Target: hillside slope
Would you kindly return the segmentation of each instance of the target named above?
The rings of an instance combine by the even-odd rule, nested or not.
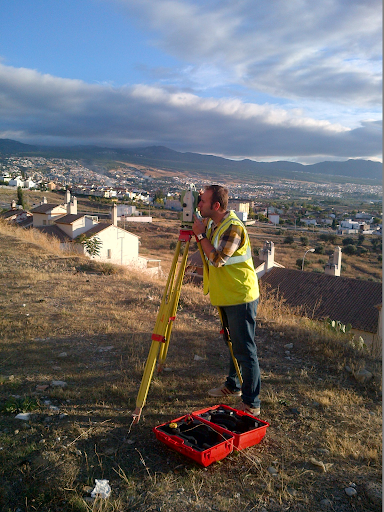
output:
[[[259,311],[257,341],[262,373],[262,418],[270,423],[266,436],[260,444],[229,456],[205,469],[157,442],[152,431],[153,427],[215,403],[205,395],[207,389],[219,383],[225,377],[228,354],[220,335],[217,314],[199,288],[189,284],[183,285],[178,314],[174,327],[167,361],[170,371],[154,376],[142,418],[137,426],[131,427],[131,416],[151,341],[151,334],[165,284],[164,277],[154,280],[137,273],[54,253],[55,246],[0,224],[0,257],[2,262],[0,308],[1,350],[0,373],[0,510],[26,509],[44,511],[122,510],[136,512],[170,509],[174,512],[252,510],[316,512],[326,506],[338,511],[366,512],[380,509],[381,447],[380,363],[355,352],[311,323],[297,323],[280,302],[263,295]],[[88,503],[95,479],[109,479],[112,492],[107,504]],[[345,369],[345,363],[355,370],[365,364],[379,378],[361,386]],[[31,412],[29,421],[16,420],[16,412]],[[356,496],[348,497],[344,489],[355,486]],[[284,346],[293,343],[289,356]],[[271,475],[271,466],[278,476]]]

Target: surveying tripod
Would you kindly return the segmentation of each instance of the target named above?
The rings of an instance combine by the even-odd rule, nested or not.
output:
[[[152,336],[152,341],[136,402],[136,408],[133,413],[133,425],[139,422],[142,410],[145,404],[154,370],[158,358],[158,372],[162,372],[167,354],[172,330],[173,323],[176,317],[176,313],[179,301],[182,284],[185,272],[189,248],[191,239],[194,234],[191,229],[181,229],[176,247],[175,252],[160,306]],[[240,383],[242,383],[241,373],[233,351],[228,328],[225,324],[220,308],[218,308],[221,321],[223,328],[221,332],[228,345]],[[204,267],[204,272],[208,272],[208,265],[200,242],[198,242],[198,246]],[[179,256],[181,252],[182,243],[185,245],[180,264],[178,265]]]

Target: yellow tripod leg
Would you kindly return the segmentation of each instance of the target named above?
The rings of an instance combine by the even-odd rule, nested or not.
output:
[[[137,424],[139,421],[141,415],[142,409],[145,403],[151,381],[156,363],[157,355],[160,347],[160,343],[156,341],[152,341],[150,350],[145,367],[144,372],[141,383],[136,402],[136,408],[132,414],[133,418],[133,424]]]
[[[163,295],[152,336],[152,342],[143,375],[136,402],[136,408],[133,413],[133,424],[138,424],[142,410],[145,404],[157,359],[160,348],[164,345],[166,331],[169,320],[168,309],[168,300],[172,289],[174,285],[174,280],[181,243],[179,240],[176,247],[174,256],[167,282]]]
[[[180,234],[167,282],[156,321],[155,327],[152,336],[152,343],[145,367],[139,391],[136,402],[136,408],[133,414],[133,425],[138,423],[147,397],[157,358],[160,352],[160,368],[164,363],[168,349],[172,329],[172,325],[175,318],[185,271],[190,241],[192,231],[183,230]],[[181,241],[187,242],[175,282],[175,278],[178,260],[180,252]]]
[[[182,259],[181,261],[177,278],[169,300],[169,322],[167,326],[165,336],[166,340],[164,344],[160,347],[159,358],[158,371],[161,372],[164,366],[166,358],[168,351],[171,335],[173,323],[175,319],[178,305],[180,297],[181,289],[185,272],[189,248],[190,241],[188,240],[185,247]]]

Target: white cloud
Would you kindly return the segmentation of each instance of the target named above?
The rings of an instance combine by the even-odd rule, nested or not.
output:
[[[325,120],[319,120],[303,115],[300,111],[280,108],[272,105],[261,105],[243,102],[238,99],[201,98],[195,94],[183,92],[171,92],[161,88],[144,85],[116,88],[106,85],[91,85],[78,80],[69,80],[41,74],[33,70],[12,68],[0,64],[0,137],[9,137],[10,133],[18,134],[17,139],[26,142],[35,142],[55,144],[96,144],[110,146],[125,146],[164,145],[177,150],[216,154],[234,158],[247,157],[256,159],[307,156],[316,155],[335,158],[374,157],[381,153],[381,123],[374,121],[364,122],[356,130]]]
[[[357,106],[381,104],[381,4],[379,0],[362,1],[326,0],[320,3],[309,0],[272,0],[268,2],[257,2],[253,0],[210,2],[197,2],[193,0],[117,0],[137,16],[146,30],[150,27],[154,33],[153,42],[167,52],[188,63],[188,67],[180,71],[180,78],[188,68],[188,83],[193,82],[199,87],[203,81],[214,86],[222,81],[247,87],[273,95],[293,99],[301,98],[326,100],[336,103],[351,103]]]

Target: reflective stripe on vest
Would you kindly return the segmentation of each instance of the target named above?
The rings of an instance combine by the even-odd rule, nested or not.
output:
[[[224,221],[222,225],[216,231],[213,237],[211,243],[217,251],[219,244],[219,240],[222,233],[226,231],[230,225],[235,224],[233,225],[243,226],[239,220],[234,219],[234,215],[229,215]],[[246,247],[246,253],[236,256],[232,256],[226,260],[225,265],[231,265],[241,263],[251,259],[252,255],[251,249],[248,238],[247,236],[243,248]],[[212,229],[212,221],[209,222],[208,229]],[[209,261],[208,262],[209,265],[213,266],[213,262]],[[238,248],[236,251],[240,250]]]

